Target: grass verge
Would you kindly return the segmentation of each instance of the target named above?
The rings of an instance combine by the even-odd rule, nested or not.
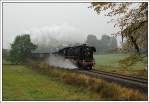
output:
[[[109,83],[105,81],[99,79],[93,78],[92,78],[89,76],[82,74],[80,74],[69,71],[63,69],[59,69],[55,67],[49,66],[48,64],[42,63],[38,63],[34,62],[36,63],[32,63],[32,68],[37,71],[41,73],[46,74],[46,75],[54,77],[66,83],[67,84],[72,85],[78,87],[83,87],[85,89],[89,89],[87,90],[92,91],[99,94],[104,100],[147,100],[147,96],[144,94],[136,90],[131,89],[124,87],[121,86],[113,83]]]

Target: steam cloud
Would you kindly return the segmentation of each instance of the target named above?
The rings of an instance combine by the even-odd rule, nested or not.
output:
[[[37,28],[32,28],[26,33],[29,33],[31,37],[31,41],[35,44],[39,46],[37,47],[56,47],[61,45],[65,45],[77,43],[82,43],[84,42],[86,38],[85,34],[81,33],[82,32],[78,29],[70,25],[66,24],[61,24],[63,25],[45,26],[47,27]]]
[[[28,31],[25,33],[29,33],[31,38],[31,41],[38,46],[39,50],[41,48],[43,49],[48,48],[46,49],[52,48],[56,48],[60,46],[67,46],[71,44],[82,43],[85,41],[86,37],[86,35],[84,34],[78,29],[72,26],[65,23],[65,24],[60,25],[48,26],[40,28],[32,28]],[[78,67],[69,60],[62,57],[58,56],[51,55],[48,59],[48,61],[47,61],[49,65],[54,65],[52,66],[68,69],[74,69]]]
[[[57,56],[51,55],[48,60],[48,64],[53,66],[62,68],[67,69],[75,69],[78,67],[76,65],[71,62],[71,61],[60,56]]]

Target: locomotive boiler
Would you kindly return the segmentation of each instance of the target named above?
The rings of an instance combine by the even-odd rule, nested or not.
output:
[[[88,44],[84,44],[80,45],[71,47],[66,47],[57,51],[57,52],[52,53],[56,55],[62,56],[67,59],[68,59],[78,66],[80,68],[88,70],[92,69],[93,65],[94,67],[95,61],[93,55],[96,51],[95,47],[87,45]]]

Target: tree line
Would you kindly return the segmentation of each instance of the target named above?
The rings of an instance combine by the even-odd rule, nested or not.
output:
[[[118,48],[118,46],[117,41],[115,37],[111,37],[107,35],[102,35],[101,39],[99,41],[95,35],[90,34],[90,35],[87,36],[86,44],[87,42],[88,44],[96,47],[96,53],[98,54],[105,53],[109,53]]]

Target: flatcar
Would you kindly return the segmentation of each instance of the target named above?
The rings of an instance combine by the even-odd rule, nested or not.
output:
[[[95,51],[96,53],[96,51],[95,47],[87,45],[88,44],[84,44],[80,45],[71,47],[66,47],[57,51],[58,52],[54,52],[53,54],[62,56],[67,59],[69,59],[80,68],[88,70],[91,70],[95,64],[95,61],[93,55]]]

